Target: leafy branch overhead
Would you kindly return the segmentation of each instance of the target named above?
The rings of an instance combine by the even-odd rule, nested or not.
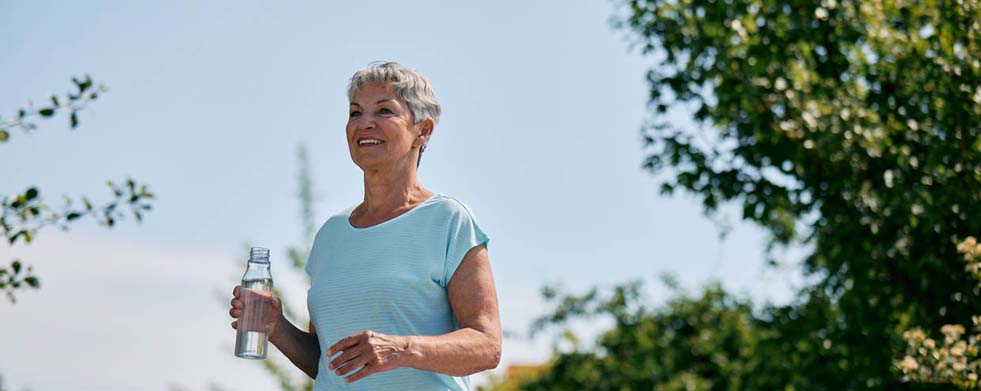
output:
[[[10,264],[10,269],[4,268],[0,268],[0,290],[4,290],[10,301],[15,303],[16,299],[12,291],[25,285],[36,289],[40,287],[40,282],[37,277],[32,274],[32,267],[28,266],[26,270],[23,270],[23,267],[19,260],[15,260]]]
[[[129,214],[138,221],[142,221],[144,214],[153,208],[148,201],[155,197],[146,186],[128,177],[122,185],[108,180],[107,184],[114,197],[107,202],[97,205],[84,196],[77,200],[64,196],[60,207],[45,201],[39,188],[29,187],[24,192],[11,195],[0,195],[0,232],[8,245],[13,246],[17,243],[29,244],[36,239],[39,229],[52,226],[67,230],[71,223],[87,217],[95,219],[101,226],[112,227]],[[10,135],[9,129],[20,128],[27,134],[38,126],[31,121],[35,118],[49,118],[59,114],[67,114],[72,130],[79,125],[78,113],[107,89],[101,85],[95,86],[90,76],[86,75],[83,79],[72,78],[76,90],[61,98],[51,93],[50,104],[36,109],[30,100],[26,107],[18,109],[16,117],[4,120],[0,117],[0,143],[8,142]],[[0,267],[0,290],[4,290],[11,302],[15,302],[14,291],[26,287],[39,288],[40,280],[32,274],[33,266],[24,268],[19,260],[14,260],[9,267]]]
[[[48,226],[56,226],[66,231],[71,223],[86,217],[94,218],[101,226],[112,227],[128,214],[141,222],[144,214],[153,208],[147,201],[155,197],[144,184],[140,184],[128,178],[123,186],[110,181],[106,182],[114,196],[112,200],[100,205],[95,205],[86,197],[81,197],[81,205],[66,196],[63,205],[57,209],[44,201],[39,189],[31,187],[23,193],[0,198],[0,229],[8,245],[12,246],[19,242],[30,244],[36,237],[39,230]],[[21,267],[20,261],[14,261],[10,268],[0,267],[0,290],[4,290],[10,301],[15,302],[14,291],[23,287],[40,288],[39,279],[31,273],[32,267],[27,267],[26,273],[18,278]]]
[[[111,181],[107,183],[115,198],[111,201],[96,207],[87,197],[81,197],[81,206],[66,196],[62,207],[56,209],[43,201],[37,188],[29,188],[24,193],[0,199],[0,228],[9,245],[14,245],[20,240],[28,244],[35,238],[38,230],[46,226],[57,226],[66,230],[69,223],[84,217],[94,217],[102,226],[113,227],[117,220],[123,219],[127,211],[140,222],[144,213],[152,208],[146,201],[155,197],[148,190],[145,184],[138,184],[132,179],[127,179],[124,186],[120,186]]]
[[[34,118],[49,118],[60,112],[68,114],[71,129],[75,129],[79,124],[77,113],[85,109],[89,102],[97,99],[99,95],[108,90],[102,85],[95,86],[90,76],[86,75],[83,79],[73,78],[72,80],[76,90],[60,98],[52,93],[49,97],[50,106],[46,104],[41,107],[35,107],[34,103],[29,100],[26,106],[17,110],[17,114],[12,118],[4,119],[0,116],[0,143],[6,143],[11,137],[10,129],[21,128],[25,133],[36,129],[37,125],[30,121]]]

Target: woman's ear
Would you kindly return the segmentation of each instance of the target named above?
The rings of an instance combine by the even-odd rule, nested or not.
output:
[[[413,146],[420,147],[428,142],[431,135],[434,129],[435,122],[430,118],[426,118],[418,123],[416,127],[418,133],[413,143]]]

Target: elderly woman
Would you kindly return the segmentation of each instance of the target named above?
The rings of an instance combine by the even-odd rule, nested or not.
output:
[[[276,315],[268,323],[269,339],[293,364],[316,380],[314,390],[470,390],[469,374],[497,367],[501,354],[501,331],[496,293],[486,247],[488,239],[465,204],[451,197],[425,189],[417,176],[418,164],[441,113],[429,81],[413,70],[391,62],[372,65],[353,74],[348,90],[350,109],[345,135],[352,160],[364,171],[364,196],[361,204],[331,216],[317,233],[306,268],[312,282],[308,292],[309,332],[296,328],[282,314],[280,302],[276,297],[264,304]],[[238,319],[245,305],[236,286],[229,315]]]

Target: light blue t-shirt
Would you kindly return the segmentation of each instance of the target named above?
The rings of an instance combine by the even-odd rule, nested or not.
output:
[[[311,287],[308,291],[308,310],[319,339],[321,354],[315,386],[315,391],[342,390],[470,390],[470,377],[458,377],[406,367],[374,374],[350,384],[340,377],[327,367],[331,360],[325,356],[326,350],[343,337],[367,330],[393,335],[410,335],[433,336],[449,333],[460,328],[450,305],[447,292],[448,283],[464,257],[471,248],[488,242],[488,238],[478,226],[471,211],[459,200],[436,193],[416,207],[388,221],[367,228],[354,228],[348,220],[354,207],[330,217],[317,234],[305,269],[311,278]]]

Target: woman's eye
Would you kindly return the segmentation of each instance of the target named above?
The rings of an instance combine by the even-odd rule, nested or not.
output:
[[[383,108],[379,110],[380,113],[385,114],[390,114],[393,112],[389,109],[387,108]]]
[[[361,114],[360,111],[352,111],[351,113],[350,111],[349,117],[355,117],[360,115]]]

